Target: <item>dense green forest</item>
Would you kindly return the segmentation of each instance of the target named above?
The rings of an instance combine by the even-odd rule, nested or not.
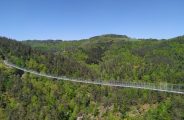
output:
[[[39,119],[52,120],[73,120],[79,118],[86,120],[92,119],[115,120],[125,119],[130,120],[138,119],[143,120],[168,120],[172,119],[176,120],[180,120],[184,119],[184,95],[136,89],[83,84],[64,81],[58,81],[54,79],[49,79],[44,77],[40,77],[18,70],[8,67],[2,61],[6,59],[19,66],[31,69],[43,73],[51,74],[57,76],[65,76],[75,78],[91,79],[93,80],[98,79],[106,81],[112,80],[119,81],[149,82],[154,83],[171,83],[184,85],[184,36],[181,36],[166,40],[148,39],[134,39],[124,35],[107,34],[107,35],[96,36],[88,39],[68,41],[58,40],[36,40],[18,41],[6,38],[7,37],[0,37],[0,120],[8,119],[11,120],[35,120]]]

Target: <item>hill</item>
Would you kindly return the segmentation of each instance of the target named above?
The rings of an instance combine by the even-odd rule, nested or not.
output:
[[[140,90],[128,88],[120,88],[79,84],[74,84],[70,82],[53,80],[42,77],[37,77],[33,75],[8,67],[3,64],[3,59],[7,59],[13,63],[40,72],[55,75],[62,75],[77,78],[94,79],[121,81],[147,82],[158,83],[163,83],[184,84],[184,40],[183,36],[167,40],[143,39],[133,39],[124,35],[119,35],[109,34],[107,35],[97,36],[87,39],[75,41],[52,40],[42,41],[30,40],[21,42],[3,37],[0,38],[0,119],[77,119],[77,117],[83,117],[83,119],[156,119],[184,119],[184,96],[161,92],[157,92],[146,90]]]

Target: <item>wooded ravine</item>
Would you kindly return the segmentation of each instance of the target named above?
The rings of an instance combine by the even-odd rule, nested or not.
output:
[[[4,37],[0,37],[0,120],[28,120],[74,120],[80,117],[81,119],[88,120],[92,119],[113,120],[127,119],[128,120],[180,120],[184,119],[184,95],[146,90],[127,88],[114,87],[76,83],[37,76],[33,74],[26,73],[20,70],[9,67],[4,64],[3,60],[7,59],[18,66],[36,71],[40,73],[49,74],[56,76],[64,76],[72,78],[77,78],[95,80],[99,79],[104,81],[139,82],[145,83],[166,84],[166,83],[173,84],[184,85],[184,36],[175,37],[175,38],[159,40],[155,39],[134,39],[124,35],[107,34],[107,35],[96,36],[88,39],[68,41],[60,40],[34,40],[18,41]]]

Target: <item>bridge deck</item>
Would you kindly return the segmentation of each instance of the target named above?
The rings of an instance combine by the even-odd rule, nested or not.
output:
[[[65,80],[67,81],[83,83],[99,85],[111,86],[120,87],[134,88],[143,89],[158,91],[168,92],[173,93],[184,94],[184,86],[175,84],[171,84],[165,83],[167,84],[159,83],[161,84],[147,83],[140,83],[130,82],[108,81],[97,80],[91,81],[93,80],[88,80],[78,79],[68,78],[64,76],[55,76],[42,73],[37,72],[35,71],[20,67],[14,64],[10,63],[6,60],[4,60],[4,64],[8,65],[7,66],[15,68],[23,71],[26,72],[37,75],[37,76],[41,76],[45,77],[50,78],[61,80]]]

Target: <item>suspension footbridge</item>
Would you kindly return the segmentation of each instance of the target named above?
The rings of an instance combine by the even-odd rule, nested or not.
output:
[[[94,80],[90,80],[78,79],[68,78],[64,76],[55,76],[42,73],[37,72],[29,69],[23,68],[11,63],[6,60],[4,60],[4,64],[10,67],[12,67],[23,71],[29,73],[39,76],[55,79],[68,81],[82,83],[98,85],[111,86],[118,87],[131,88],[144,89],[156,91],[163,92],[167,92],[180,94],[184,94],[184,85],[175,84],[163,83],[157,83],[159,84],[153,83],[146,83],[130,82],[126,82],[114,81],[110,81]]]

